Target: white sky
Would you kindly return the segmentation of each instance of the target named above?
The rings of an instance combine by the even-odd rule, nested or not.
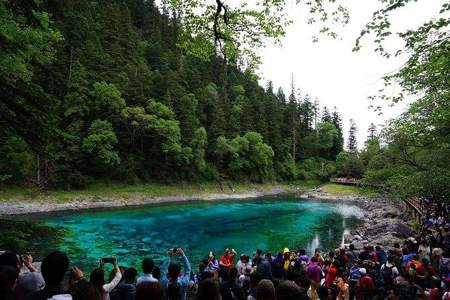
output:
[[[373,51],[373,45],[370,39],[364,39],[362,50],[355,53],[351,51],[354,45],[355,40],[378,6],[378,0],[344,0],[350,12],[350,23],[339,30],[340,38],[335,40],[323,37],[316,43],[312,42],[312,37],[318,30],[319,26],[306,24],[307,14],[304,6],[292,4],[289,8],[290,17],[295,22],[287,28],[287,34],[282,40],[282,46],[268,45],[262,52],[262,64],[259,70],[262,76],[261,83],[264,87],[267,80],[272,80],[277,90],[280,85],[288,96],[290,90],[291,74],[294,75],[296,87],[301,89],[303,95],[307,93],[313,97],[317,97],[321,106],[337,107],[344,121],[344,137],[347,138],[350,117],[356,121],[358,128],[358,142],[360,149],[363,145],[367,134],[367,129],[371,121],[380,126],[390,119],[398,115],[407,108],[407,103],[401,103],[392,108],[384,103],[383,116],[379,115],[368,108],[371,102],[366,98],[382,87],[381,77],[398,69],[404,62],[406,58],[386,59]],[[393,15],[393,29],[400,30],[414,28],[432,17],[436,16],[442,4],[442,0],[420,0],[400,10]],[[389,40],[390,46],[401,46],[403,42],[399,39]]]

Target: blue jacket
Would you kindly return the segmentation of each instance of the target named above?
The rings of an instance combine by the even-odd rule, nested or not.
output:
[[[178,277],[177,281],[180,287],[180,299],[182,300],[186,300],[187,298],[187,293],[189,286],[190,277],[191,271],[191,266],[186,256],[181,257],[182,261],[184,270],[184,277]],[[162,285],[165,289],[167,289],[169,284],[169,280],[167,276],[168,268],[171,262],[171,257],[166,257],[163,262],[162,266],[161,267],[161,277],[160,281]]]

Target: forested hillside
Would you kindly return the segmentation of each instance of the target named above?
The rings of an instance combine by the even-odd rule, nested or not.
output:
[[[343,148],[341,120],[337,111],[321,107],[304,92],[299,93],[293,85],[290,91],[276,90],[270,82],[264,87],[259,86],[254,75],[217,56],[206,61],[187,55],[176,45],[182,29],[176,17],[163,8],[157,8],[153,1],[135,0],[78,0],[10,1],[0,0],[0,96],[0,184],[31,184],[44,188],[79,188],[94,180],[110,179],[130,182],[190,180],[194,181],[232,179],[258,182],[310,178],[327,179],[334,171],[334,161]]]

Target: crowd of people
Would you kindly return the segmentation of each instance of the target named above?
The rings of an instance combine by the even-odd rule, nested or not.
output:
[[[365,245],[363,249],[357,249],[351,244],[341,249],[324,254],[318,248],[310,256],[304,249],[294,250],[285,248],[273,255],[258,249],[250,255],[244,254],[238,255],[234,249],[228,249],[218,258],[211,250],[197,267],[193,270],[184,249],[178,248],[169,249],[163,263],[157,266],[151,258],[143,258],[141,269],[121,267],[115,258],[102,258],[98,266],[87,276],[78,267],[70,267],[69,257],[63,252],[52,252],[43,259],[39,270],[34,265],[31,256],[5,252],[0,255],[0,300],[160,300],[164,299],[171,300],[300,300],[304,299],[323,300],[354,300],[385,299],[406,300],[413,299],[450,300],[450,239],[449,206],[445,204],[426,203],[423,210],[425,212],[422,225],[416,236],[387,249],[380,245]],[[106,272],[108,263],[113,267],[111,272]]]

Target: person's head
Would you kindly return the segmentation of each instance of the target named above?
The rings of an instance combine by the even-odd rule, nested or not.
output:
[[[10,296],[14,288],[19,273],[16,267],[8,265],[4,265],[0,266],[0,297],[1,299],[5,299]]]
[[[355,246],[352,244],[350,244],[349,247],[350,250],[355,250]]]
[[[135,283],[137,275],[137,270],[134,268],[127,268],[124,273],[124,277],[125,283],[127,283],[131,284]]]
[[[219,284],[213,278],[209,278],[200,282],[199,285],[197,295],[197,300],[219,300],[220,298],[220,293]],[[135,300],[139,300],[141,299],[137,299]]]
[[[145,258],[142,263],[142,267],[144,274],[152,274],[154,267],[154,261],[150,258]]]
[[[300,249],[299,251],[299,255],[302,256],[306,255],[306,250],[304,249]]]
[[[164,299],[164,289],[160,283],[158,282],[146,282],[139,285],[138,285],[136,289],[135,300],[160,300]]]
[[[177,280],[178,277],[181,271],[181,265],[178,263],[171,263],[168,268],[168,275],[171,280]]]
[[[240,257],[241,262],[246,264],[247,263],[249,262],[249,256],[245,254],[242,254]]]
[[[99,292],[103,293],[103,286],[105,283],[104,274],[104,270],[101,268],[97,268],[93,270],[90,275],[90,281],[99,291]]]
[[[294,282],[289,280],[286,280],[279,283],[276,289],[276,299],[279,300],[284,300],[301,299],[303,295],[304,296],[301,288],[296,284]]]
[[[9,251],[6,251],[0,255],[0,266],[10,266],[18,269],[19,270],[21,266],[20,261],[18,258],[17,254],[14,253]]]
[[[318,262],[318,260],[316,256],[314,256],[311,258],[311,262],[316,263]]]
[[[389,257],[388,255],[387,261],[391,264],[395,263],[394,262],[394,256],[390,255]]]
[[[316,248],[314,253],[316,254],[314,255],[320,255],[320,248]]]
[[[81,280],[72,287],[70,293],[71,295],[73,300],[101,300],[102,296],[100,292],[97,287],[93,284],[89,282],[82,280]]]
[[[166,295],[168,300],[179,300],[181,295],[181,289],[179,284],[175,281],[171,281],[168,285],[167,290],[167,295]]]
[[[68,256],[64,253],[59,251],[55,251],[46,256],[43,260],[41,266],[41,272],[47,287],[48,286],[53,286],[58,285],[62,282],[67,271],[69,266],[69,260]]]
[[[251,273],[249,277],[250,277],[250,283],[252,287],[256,287],[258,284],[262,279],[262,274],[257,271],[255,271]]]
[[[256,300],[274,300],[275,298],[275,289],[274,285],[270,280],[264,279],[258,283],[258,284],[256,288]]]

